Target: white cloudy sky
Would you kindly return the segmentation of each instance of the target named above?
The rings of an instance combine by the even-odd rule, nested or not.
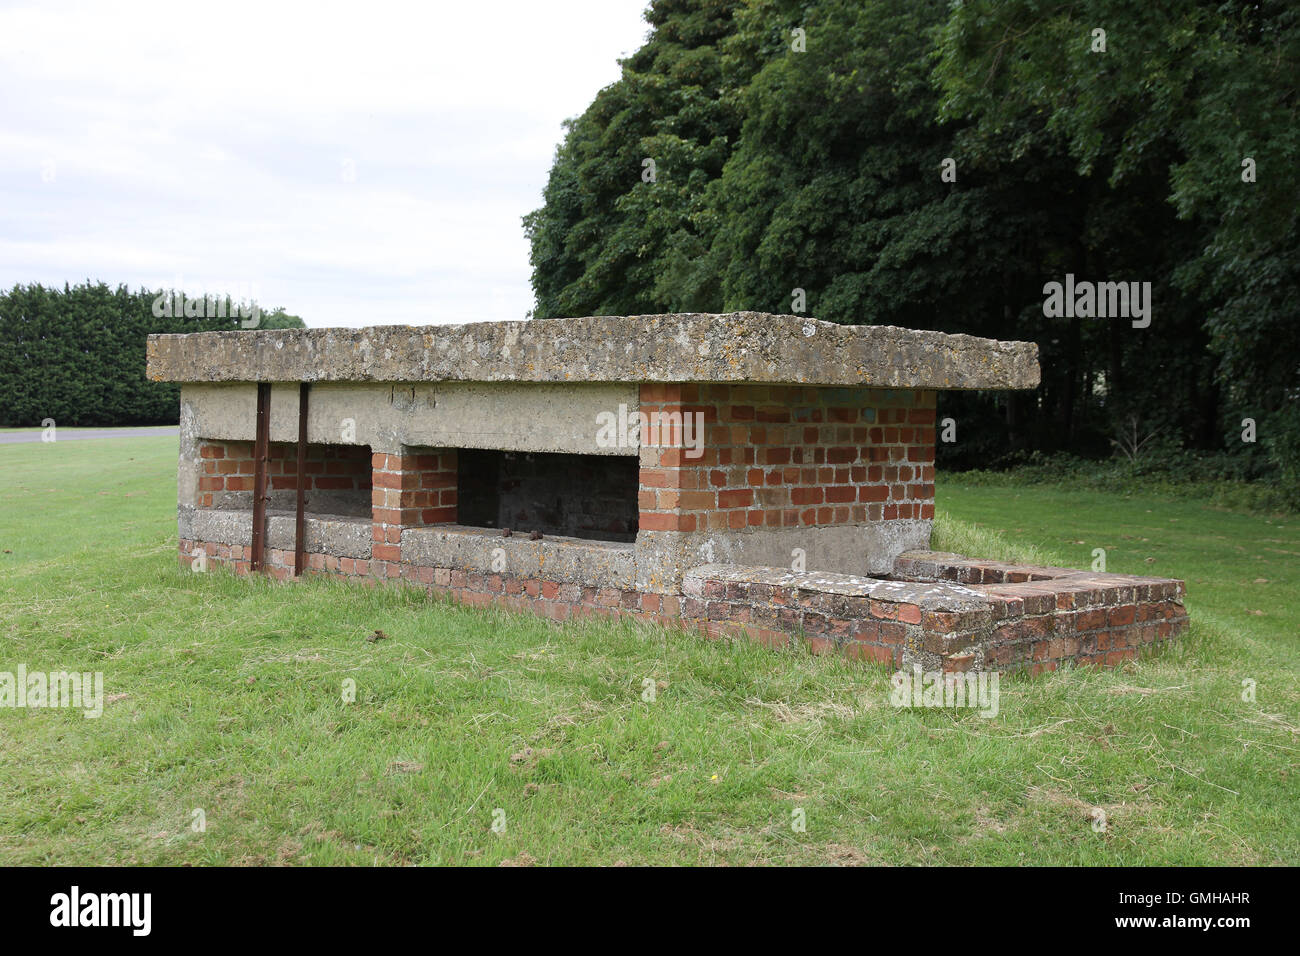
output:
[[[0,0],[0,285],[94,281],[200,292],[224,289],[303,316],[310,326],[520,319],[532,306],[527,245],[519,219],[538,205],[563,119],[581,113],[598,90],[618,78],[617,58],[636,50],[645,36],[644,0],[551,0],[307,3],[250,2],[14,3]]]

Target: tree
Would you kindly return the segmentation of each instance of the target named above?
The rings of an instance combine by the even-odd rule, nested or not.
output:
[[[1262,439],[1291,486],[1300,490],[1300,332],[1293,319],[1300,304],[1296,170],[1300,143],[1295,76],[1300,65],[1300,12],[1290,3],[1248,0],[1209,5],[1188,0],[1136,6],[1116,0],[1086,0],[1070,4],[1029,0],[974,0],[954,7],[941,40],[936,76],[944,89],[943,114],[973,120],[964,144],[975,155],[986,156],[1009,145],[1013,155],[1049,137],[1064,143],[1082,176],[1103,182],[1113,193],[1140,182],[1144,192],[1171,207],[1193,236],[1165,274],[1171,287],[1203,318],[1202,337],[1217,358],[1217,378],[1227,399],[1222,428],[1234,444],[1242,415],[1259,415]],[[1136,219],[1133,209],[1116,209],[1117,216]]]
[[[1279,3],[1132,5],[1114,0],[943,3],[938,0],[755,0],[738,4],[676,1],[651,4],[647,44],[624,63],[623,77],[567,128],[540,208],[528,217],[538,315],[741,309],[789,313],[800,289],[809,314],[839,322],[906,325],[1039,343],[1044,383],[1035,395],[945,395],[943,412],[962,421],[960,445],[938,448],[943,464],[983,464],[1017,447],[1107,455],[1116,431],[1134,418],[1166,447],[1222,448],[1241,416],[1258,408],[1277,467],[1300,461],[1296,304],[1295,137],[1296,16]],[[1137,330],[1124,319],[1055,318],[1044,314],[1045,284],[1070,274],[1087,281],[1151,283],[1152,326]],[[1241,161],[1253,152],[1270,181],[1242,182]],[[638,163],[653,153],[662,158],[656,183],[641,182]]]
[[[524,218],[530,243],[537,317],[684,311],[701,306],[708,293],[688,301],[674,280],[675,254],[682,249],[701,249],[710,224],[701,203],[706,185],[720,175],[740,125],[734,93],[748,72],[727,73],[719,47],[734,30],[733,15],[738,0],[653,0],[645,16],[653,29],[644,46],[622,63],[622,78],[602,91],[582,116],[568,122],[544,192],[544,205]]]

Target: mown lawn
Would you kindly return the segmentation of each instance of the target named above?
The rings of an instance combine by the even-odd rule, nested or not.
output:
[[[1300,522],[1212,511],[1192,503],[1041,489],[938,488],[944,514],[935,546],[1088,566],[1094,547],[1107,548],[1108,570],[1186,577],[1194,630],[1178,647],[1114,673],[1083,669],[1002,681],[1000,715],[891,708],[887,670],[620,623],[553,624],[530,616],[459,608],[413,592],[318,580],[289,585],[178,570],[175,558],[175,438],[0,445],[0,670],[102,670],[108,702],[99,720],[71,710],[0,710],[0,864],[157,864],[658,863],[1268,864],[1300,862]],[[356,682],[356,702],[341,699],[346,679]],[[1255,681],[1255,701],[1243,701],[1243,680]],[[642,699],[647,678],[658,688],[653,702]],[[389,639],[365,641],[379,627]]]

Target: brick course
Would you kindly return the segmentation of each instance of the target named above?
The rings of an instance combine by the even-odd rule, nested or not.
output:
[[[200,467],[198,508],[222,507],[223,493],[233,493],[248,499],[245,507],[251,507],[255,467],[253,441],[205,440],[199,444]],[[309,444],[307,450],[305,468],[308,490],[329,491],[368,491],[372,485],[368,449],[361,446]],[[269,491],[289,491],[297,488],[297,444],[276,442],[268,445],[267,475]]]
[[[935,392],[931,390],[711,384],[701,385],[642,384],[639,409],[651,421],[670,423],[655,447],[642,442],[638,496],[641,529],[656,531],[741,530],[747,527],[827,526],[934,517]],[[697,458],[678,424],[702,420],[705,440]]]
[[[386,562],[400,562],[401,533],[404,528],[453,523],[457,520],[457,456],[455,450],[440,449],[400,454],[377,453],[372,456],[373,478],[372,502],[373,530],[372,558]]]

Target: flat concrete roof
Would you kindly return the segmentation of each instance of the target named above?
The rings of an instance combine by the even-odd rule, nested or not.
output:
[[[1037,345],[884,326],[847,326],[795,315],[735,312],[576,318],[450,325],[231,331],[149,335],[147,376],[154,381],[189,382],[648,382],[652,383],[733,382],[943,389],[1034,389],[1040,382]]]

